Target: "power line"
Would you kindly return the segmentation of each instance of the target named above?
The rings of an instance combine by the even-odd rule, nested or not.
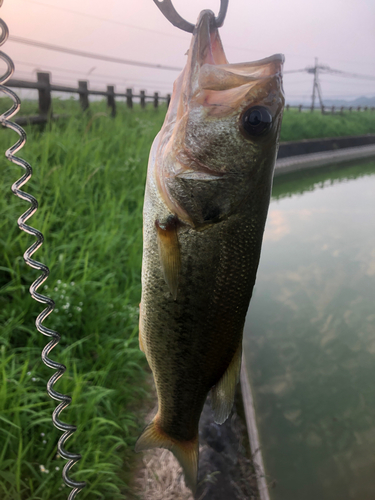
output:
[[[106,22],[112,24],[129,27],[135,29],[139,30],[153,33],[168,37],[177,38],[185,41],[190,38],[186,36],[177,35],[139,26],[126,23],[121,21],[117,21],[112,19],[104,18],[90,14],[88,14],[63,7],[48,4],[34,0],[28,0],[28,3],[32,3],[55,9],[62,11],[89,18]],[[225,47],[232,49],[244,51],[248,52],[252,52],[262,53],[263,51],[259,50],[255,50],[242,47],[232,46],[228,45]]]
[[[88,79],[91,83],[92,79],[91,76],[101,78],[105,78],[108,84],[108,79],[120,80],[125,83],[129,82],[139,82],[147,84],[151,84],[171,87],[173,83],[153,80],[144,79],[136,79],[132,78],[126,79],[118,75],[105,74],[97,73],[92,73],[91,72],[89,76],[86,71],[72,70],[51,66],[43,64],[42,65],[34,63],[19,61],[15,61],[16,71],[21,71],[17,69],[17,65],[23,65],[32,67],[35,69],[32,71],[42,71],[42,69],[48,69],[73,74],[77,76],[82,75],[82,79]]]
[[[72,55],[110,62],[141,67],[158,69],[176,71],[181,71],[182,68],[171,66],[162,65],[129,60],[125,59],[88,52],[72,49],[37,41],[24,38],[19,36],[11,35],[8,40],[18,43],[39,47],[44,49],[49,50],[71,54]]]
[[[369,75],[364,75],[353,73],[351,73],[331,68],[330,66],[324,65],[318,65],[317,64],[313,67],[307,67],[306,66],[305,71],[309,73],[315,74],[318,69],[320,73],[322,72],[334,75],[362,79],[370,80],[375,81],[375,76]]]
[[[305,83],[311,83],[311,79],[308,80],[306,79],[302,80],[289,82],[285,82],[284,80],[284,85],[288,87],[292,85],[301,85]]]
[[[34,0],[27,0],[27,3],[32,3],[58,10],[93,19],[108,22],[108,23],[131,28],[143,31],[145,31],[165,36],[186,40],[189,37],[178,35],[176,35],[148,28],[134,25],[120,21],[117,21],[112,19],[104,18],[90,14],[81,12],[63,7],[54,5],[46,4],[46,3]]]
[[[349,98],[370,97],[375,97],[375,94],[370,94],[366,96],[360,96],[358,93],[354,94],[333,94],[329,93],[324,95],[325,98]],[[302,98],[310,98],[311,100],[311,94],[296,94],[286,93],[286,97],[289,98],[301,97]]]
[[[375,81],[375,76],[347,72],[331,68],[325,65],[318,65],[318,69],[326,74],[330,74],[334,75],[368,80]],[[283,74],[299,73],[303,73],[305,72],[314,74],[316,70],[316,66],[312,67],[307,67],[302,69],[294,70],[288,70],[283,72]]]
[[[292,70],[283,71],[283,75],[284,74],[299,73],[306,72],[306,71],[305,67],[304,69]]]
[[[365,80],[370,81],[375,81],[375,76],[365,75],[354,73],[347,72],[335,69],[327,65],[318,64],[318,60],[319,59],[315,58],[315,65],[312,67],[307,67],[303,69],[293,70],[288,71],[285,73],[295,73],[306,72],[314,75],[313,85],[312,100],[311,109],[314,110],[315,98],[317,94],[319,100],[321,109],[324,107],[321,88],[320,85],[319,77],[322,73],[323,75],[336,76],[340,76]]]
[[[177,38],[185,41],[189,39],[187,36],[181,35],[177,35],[160,31],[123,22],[90,14],[59,6],[49,4],[35,0],[27,0],[27,3],[31,3],[58,10],[81,16],[85,18],[90,18],[108,23],[127,27],[139,30],[153,33],[168,37]],[[226,45],[226,48],[254,53],[263,53],[264,51],[235,46]],[[297,53],[286,52],[288,57],[299,58],[308,58],[312,57],[311,55],[295,54]],[[368,63],[362,63],[357,61],[337,60],[340,62],[345,62],[364,66],[364,65],[368,66]]]
[[[332,76],[341,76],[345,77],[354,78],[372,81],[375,81],[375,76],[357,74],[355,73],[346,72],[339,70],[334,69],[327,67],[326,70],[327,73],[332,74]]]
[[[147,89],[143,87],[150,87],[152,84],[153,90],[155,90],[160,90],[164,92],[170,91],[172,86],[170,85],[145,83],[143,84],[137,84],[130,82],[123,82],[123,85],[129,87],[141,87],[141,89],[145,90]],[[102,81],[94,79],[90,79],[88,83],[96,85],[96,87],[100,86],[102,88],[109,81],[107,80]],[[67,82],[73,82],[71,77],[58,76],[56,80],[55,85],[62,81]],[[19,74],[30,76],[28,72],[21,70],[16,70],[15,75],[16,79]],[[116,87],[121,87],[121,83],[117,84],[116,83]],[[90,85],[90,86],[91,91],[96,89]],[[158,87],[157,89],[154,87]]]
[[[341,81],[337,82],[337,80],[332,80],[326,77],[332,76],[330,75],[325,74],[321,77],[322,82],[328,83],[335,84],[335,86],[349,85],[351,86],[355,85],[356,87],[359,85],[363,86],[367,86],[371,85],[370,89],[374,87],[374,84],[370,81],[363,81],[355,82],[355,83],[351,81]]]

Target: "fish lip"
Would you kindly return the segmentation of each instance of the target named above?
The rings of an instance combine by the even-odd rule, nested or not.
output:
[[[183,78],[185,82],[185,90],[187,101],[199,90],[199,74],[201,69],[204,64],[216,65],[223,64],[228,64],[220,38],[218,29],[216,25],[214,13],[210,10],[203,10],[199,16],[194,30],[190,47],[188,53],[188,60],[185,68],[183,72]]]
[[[201,66],[206,63],[213,64],[221,64],[224,62],[228,63],[224,53],[224,50],[220,40],[218,28],[217,27],[214,13],[211,10],[207,9],[201,12],[199,16],[193,33],[192,52],[195,52],[196,60],[199,66]]]

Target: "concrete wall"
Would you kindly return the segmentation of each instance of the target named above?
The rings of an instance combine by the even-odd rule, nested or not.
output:
[[[355,147],[375,144],[375,134],[367,134],[360,136],[352,136],[318,139],[282,142],[280,144],[278,155],[278,159],[294,156],[328,151],[332,151],[344,148],[351,148]]]

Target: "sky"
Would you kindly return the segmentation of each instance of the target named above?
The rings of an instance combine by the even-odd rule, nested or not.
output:
[[[285,72],[314,66],[315,56],[319,63],[341,71],[371,76],[373,80],[345,77],[331,74],[320,77],[323,99],[352,99],[362,96],[375,97],[375,0],[230,0],[225,25],[219,30],[229,63],[253,61],[279,52],[286,56]],[[183,68],[191,35],[174,27],[163,16],[152,0],[13,0],[4,0],[0,15],[9,27],[10,35],[93,53],[131,60]],[[129,86],[136,92],[142,89],[150,93],[158,91],[163,95],[171,92],[173,83],[179,72],[175,70],[152,69],[108,62],[56,52],[8,40],[2,48],[13,59],[16,69],[15,78],[34,81],[38,70],[49,71],[55,84],[76,86],[78,80],[88,80],[90,89],[104,89],[113,84],[119,93]],[[287,102],[310,102],[314,76],[306,72],[284,74],[284,86]],[[176,10],[189,22],[195,23],[200,11],[208,8],[218,14],[221,0],[172,0]]]

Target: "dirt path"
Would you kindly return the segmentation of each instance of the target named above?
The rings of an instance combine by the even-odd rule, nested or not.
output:
[[[250,456],[250,452],[246,428],[244,421],[241,395],[239,388],[232,414],[223,425],[214,424],[209,398],[205,405],[201,416],[199,432],[200,448],[198,482],[197,494],[193,497],[190,490],[185,487],[182,471],[177,461],[170,451],[159,449],[151,450],[144,452],[135,478],[134,493],[142,500],[258,500],[256,474]],[[156,404],[154,409],[147,415],[145,424],[151,420],[156,411]]]

